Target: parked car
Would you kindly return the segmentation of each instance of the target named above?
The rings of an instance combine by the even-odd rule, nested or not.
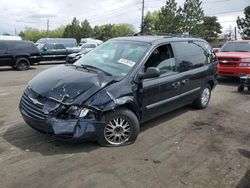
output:
[[[68,64],[72,64],[74,63],[79,59],[85,55],[92,50],[94,49],[92,48],[88,48],[90,49],[84,49],[81,51],[77,53],[74,53],[70,54],[66,57],[66,61]]]
[[[49,43],[45,44],[39,43],[41,44],[37,44],[37,48],[39,49],[41,55],[41,59],[44,61],[62,60],[65,60],[67,56],[68,55],[72,53],[79,52],[73,49],[67,49],[63,44],[53,43]]]
[[[89,38],[81,38],[79,45],[80,46],[81,46],[86,43],[94,43],[98,45],[102,44],[104,42],[102,41],[97,39]]]
[[[19,36],[12,36],[0,35],[0,40],[21,40],[23,39]]]
[[[243,40],[239,41],[234,41],[228,42],[221,48],[219,53],[216,54],[218,58],[219,63],[218,66],[218,74],[222,76],[234,77],[238,77],[243,74],[250,74],[250,40]]]
[[[23,70],[21,71],[29,69],[30,65],[34,65],[32,64],[37,63],[40,61],[40,55],[38,50],[33,42],[20,40],[0,40],[0,66],[10,66],[14,69]]]
[[[40,44],[44,44],[55,43],[62,44],[67,48],[72,48],[77,47],[77,43],[76,39],[72,38],[43,38],[39,39],[36,43]]]
[[[86,43],[82,45],[81,48],[82,50],[87,49],[88,50],[89,49],[93,49],[97,47],[99,45],[96,43]]]
[[[207,108],[211,95],[211,91],[216,85],[216,70],[217,60],[211,48],[207,42],[201,39],[195,38],[159,36],[139,36],[137,37],[128,37],[112,39],[99,46],[84,56],[73,65],[62,65],[46,70],[38,75],[30,81],[20,101],[20,111],[25,121],[32,127],[42,132],[53,134],[59,138],[75,140],[88,139],[97,140],[101,145],[116,146],[132,143],[136,140],[140,127],[140,123],[144,122],[163,114],[186,105],[190,104],[199,109]]]

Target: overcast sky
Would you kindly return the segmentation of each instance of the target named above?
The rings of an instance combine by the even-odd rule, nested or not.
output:
[[[141,18],[141,0],[63,0],[0,0],[0,33],[6,32],[14,34],[15,29],[19,32],[26,27],[32,27],[42,29],[46,29],[47,18],[50,20],[50,28],[53,29],[71,22],[74,16],[81,21],[85,19],[88,19],[92,26],[101,24],[112,23],[129,23],[135,26],[136,29],[139,29]],[[202,5],[206,15],[212,16],[213,15],[218,16],[224,31],[228,29],[230,26],[235,27],[236,25],[235,21],[238,16],[243,16],[243,10],[245,7],[250,5],[250,0],[204,0]],[[146,10],[156,10],[165,4],[165,0],[145,0],[145,6]],[[178,4],[182,7],[184,0],[177,0]]]

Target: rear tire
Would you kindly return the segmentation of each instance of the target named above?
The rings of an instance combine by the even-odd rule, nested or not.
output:
[[[28,59],[26,58],[20,58],[16,60],[16,62],[15,67],[20,71],[24,71],[29,69],[30,67],[30,63]]]
[[[210,101],[211,95],[211,86],[208,84],[206,84],[205,87],[203,87],[198,98],[193,102],[193,107],[194,107],[198,109],[203,109],[207,107]]]
[[[242,93],[244,90],[244,85],[242,83],[239,87],[238,85],[238,92]]]
[[[113,111],[106,114],[106,121],[105,126],[102,127],[99,132],[98,139],[98,143],[103,146],[119,146],[131,144],[135,141],[139,133],[139,123],[138,119],[135,114],[131,111],[125,108],[124,108]]]

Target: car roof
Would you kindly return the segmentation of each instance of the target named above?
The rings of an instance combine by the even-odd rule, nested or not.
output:
[[[1,42],[10,43],[34,43],[32,41],[24,40],[2,40],[0,39]]]
[[[111,39],[112,40],[128,41],[143,42],[152,44],[156,44],[164,42],[181,41],[197,40],[202,41],[206,41],[204,40],[199,38],[191,37],[180,37],[164,36],[133,36],[129,37],[122,37]]]
[[[241,42],[250,42],[250,40],[237,40],[233,41],[229,41],[228,43]]]

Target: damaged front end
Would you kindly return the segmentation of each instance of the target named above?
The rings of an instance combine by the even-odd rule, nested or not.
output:
[[[103,119],[98,112],[92,109],[84,108],[73,105],[67,105],[54,100],[43,97],[40,96],[30,89],[26,89],[22,97],[20,104],[20,110],[24,120],[32,127],[37,130],[44,133],[53,134],[59,138],[68,139],[76,139],[83,138],[81,139],[94,138],[97,136],[97,130],[99,125],[100,128],[100,124],[104,124]]]
[[[59,66],[41,73],[30,82],[21,99],[19,108],[24,120],[33,128],[41,132],[49,134],[53,134],[57,137],[76,140],[83,139],[96,139],[100,128],[104,127],[106,121],[104,116],[105,112],[111,111],[124,104],[129,103],[134,104],[135,97],[134,97],[136,89],[133,92],[130,84],[126,84],[121,87],[119,85],[119,81],[111,77],[101,74],[92,73],[88,72],[78,71],[73,67]]]

